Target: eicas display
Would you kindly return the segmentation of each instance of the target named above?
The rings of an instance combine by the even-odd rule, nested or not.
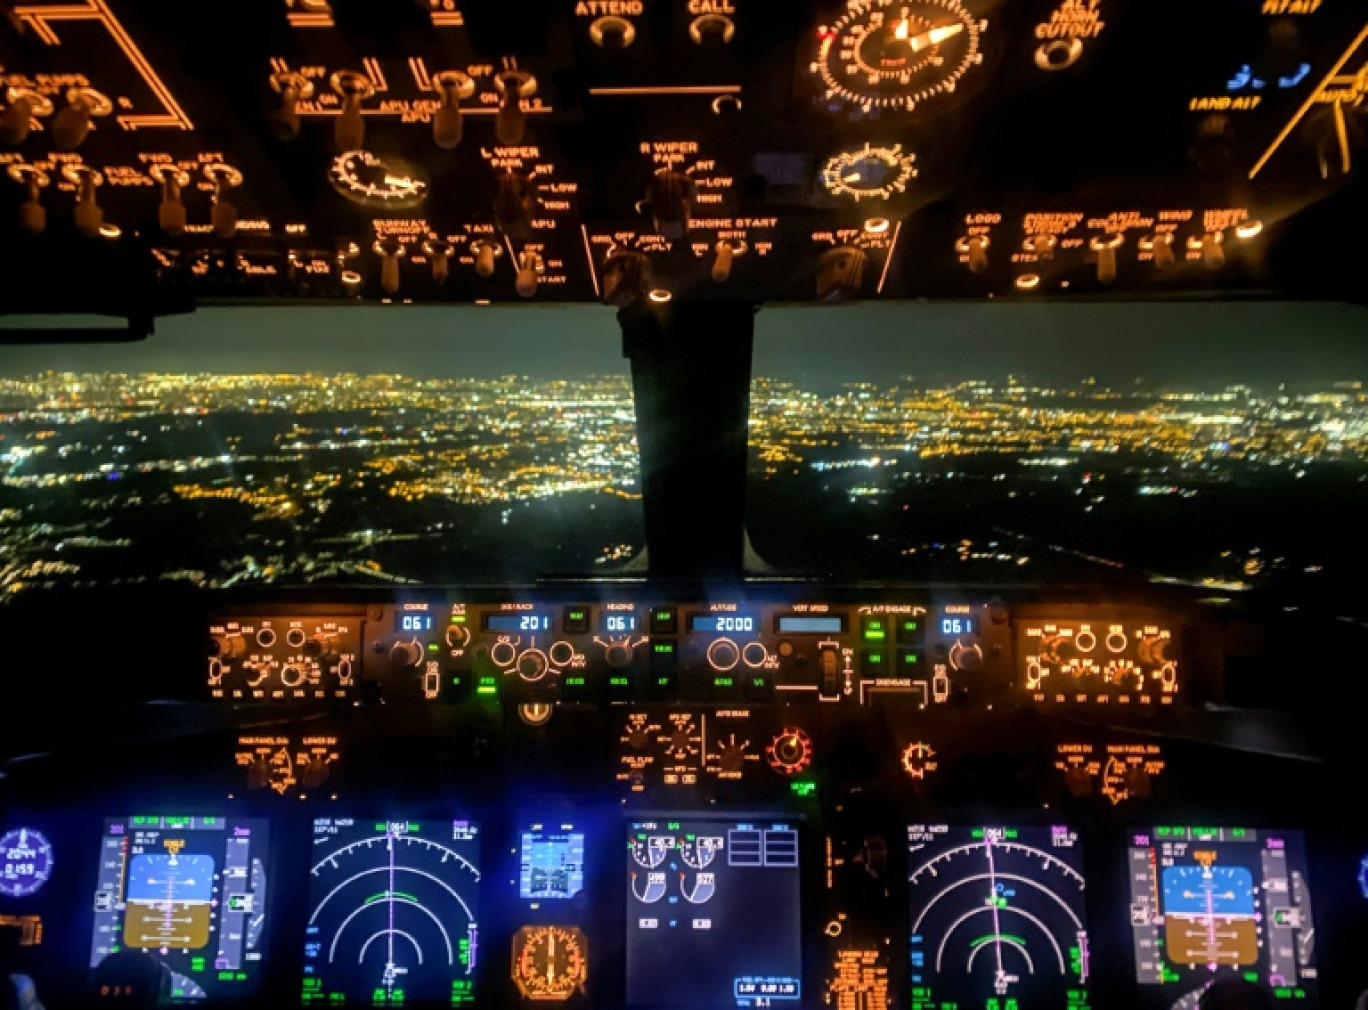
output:
[[[304,1004],[473,1004],[478,950],[478,894],[480,878],[480,826],[467,820],[426,821],[319,818],[314,821],[309,891],[310,910],[306,932],[301,1000]]]
[[[1012,1006],[1059,1010],[1087,1010],[1090,967],[1082,860],[1077,833],[1064,826],[982,827],[917,824],[908,827],[909,885],[911,908],[911,1010],[991,1010]]]
[[[1217,978],[1236,977],[1258,982],[1278,996],[1314,1005],[1316,990],[1313,923],[1303,838],[1300,832],[1208,827],[1161,826],[1132,832],[1128,854],[1132,938],[1137,980],[1150,997],[1149,1005],[1169,1007],[1178,999],[1195,1007],[1202,990]]]
[[[626,996],[630,1007],[799,1006],[802,1000],[798,831],[791,823],[691,820],[631,821],[627,841],[627,883]]]
[[[123,950],[142,950],[159,960],[171,974],[170,1000],[187,1001],[250,995],[260,983],[263,934],[268,911],[266,869],[268,830],[266,820],[210,816],[152,816],[116,817],[105,821],[94,900],[94,921],[90,965],[93,970],[108,956]]]

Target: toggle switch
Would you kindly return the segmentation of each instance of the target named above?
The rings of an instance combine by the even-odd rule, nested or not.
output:
[[[981,234],[960,237],[957,241],[955,248],[960,255],[967,258],[967,264],[971,272],[977,274],[983,273],[987,269],[988,263],[987,251],[991,243],[989,236]]]
[[[232,166],[221,163],[212,163],[204,166],[203,173],[213,187],[213,203],[211,209],[211,226],[214,233],[221,238],[229,239],[235,236],[238,222],[238,212],[236,206],[227,199],[227,192],[241,185],[243,178],[242,173]]]
[[[662,169],[653,175],[649,185],[646,201],[650,206],[654,229],[671,242],[682,239],[689,229],[692,203],[695,197],[694,181],[684,174],[667,169]]]
[[[608,254],[603,266],[601,300],[603,304],[619,308],[624,308],[636,303],[643,297],[651,284],[650,262],[647,256],[639,251],[613,248]]]
[[[730,239],[723,239],[718,241],[714,247],[715,257],[711,272],[711,277],[714,282],[723,283],[730,279],[734,258],[745,253],[748,247],[744,240]]]
[[[1125,238],[1121,232],[1108,235],[1096,236],[1089,240],[1089,248],[1097,254],[1097,280],[1106,286],[1114,283],[1117,278],[1117,250],[1124,244]]]
[[[1163,232],[1142,238],[1139,242],[1139,248],[1143,251],[1151,253],[1157,270],[1167,270],[1175,264],[1175,255],[1172,248],[1174,239],[1173,232]]]
[[[475,82],[469,75],[457,70],[447,70],[435,74],[432,79],[434,86],[441,96],[441,103],[432,116],[433,139],[436,145],[444,150],[455,149],[462,142],[464,123],[460,103],[474,95],[476,88]]]
[[[525,250],[521,255],[515,282],[515,289],[520,296],[526,299],[535,296],[543,266],[541,258],[535,251]]]
[[[818,260],[816,274],[816,292],[819,302],[839,302],[859,294],[863,281],[863,275],[867,260],[866,253],[862,249],[852,246],[841,246],[826,251]]]
[[[33,117],[48,117],[53,111],[53,104],[48,97],[30,89],[21,87],[9,87],[5,93],[6,108],[0,115],[0,141],[10,145],[20,145],[29,134]]]
[[[41,202],[40,191],[51,183],[47,173],[33,166],[25,164],[11,164],[6,171],[9,177],[25,189],[25,198],[18,208],[19,225],[24,231],[34,235],[41,234],[46,228],[46,211]]]
[[[77,229],[81,234],[91,237],[97,235],[104,222],[103,213],[97,201],[97,188],[104,183],[103,176],[97,171],[82,164],[67,164],[62,167],[63,177],[76,185],[77,189],[74,213],[74,218]]]
[[[450,276],[450,260],[453,250],[451,243],[444,240],[434,238],[424,242],[421,249],[431,260],[433,280],[439,284],[444,284]]]
[[[723,14],[707,13],[694,18],[689,27],[689,36],[696,45],[709,50],[718,50],[730,43],[735,33],[735,23]]]
[[[635,27],[629,19],[614,15],[606,15],[598,18],[589,25],[588,33],[591,41],[599,47],[610,50],[622,50],[630,47],[635,40],[636,34]]]
[[[92,117],[105,117],[113,111],[113,103],[106,95],[91,88],[83,87],[70,87],[66,93],[66,103],[52,118],[52,134],[54,146],[61,150],[74,150],[82,144],[88,135]]]
[[[373,246],[374,252],[382,257],[381,272],[381,288],[386,294],[393,295],[398,292],[400,285],[400,258],[405,255],[406,249],[398,240],[391,238],[377,239]]]
[[[502,246],[492,240],[482,239],[472,243],[471,248],[475,255],[475,266],[476,274],[482,278],[487,278],[493,275],[495,268],[495,260],[503,254]]]
[[[522,143],[525,134],[526,117],[521,107],[521,100],[532,97],[537,91],[537,80],[529,73],[517,69],[498,73],[493,80],[501,101],[500,108],[496,116],[495,131],[499,143],[512,146]]]
[[[354,71],[344,70],[334,72],[329,79],[330,87],[342,98],[343,106],[334,123],[334,141],[338,150],[344,152],[362,149],[365,142],[365,124],[361,109],[362,103],[374,95],[375,87],[368,76]]]
[[[1224,249],[1224,232],[1220,230],[1206,232],[1199,238],[1193,238],[1189,240],[1189,250],[1200,251],[1203,264],[1208,269],[1214,271],[1224,266],[1226,259]]]
[[[509,171],[499,177],[494,203],[494,219],[500,230],[515,240],[525,240],[531,233],[532,217],[538,206],[538,186],[530,177]]]
[[[1043,233],[1036,233],[1027,236],[1023,241],[1023,248],[1025,252],[1035,255],[1042,259],[1051,259],[1058,244],[1057,235]]]
[[[298,102],[311,98],[315,92],[314,83],[298,72],[287,71],[272,74],[269,79],[272,89],[280,95],[280,105],[269,114],[269,123],[272,134],[282,141],[294,140],[299,136],[301,121],[297,110]]]
[[[160,229],[170,237],[175,238],[183,236],[187,222],[187,212],[182,200],[182,188],[190,182],[190,175],[178,166],[165,164],[155,164],[149,170],[150,176],[162,186],[162,197],[158,210],[158,221]]]

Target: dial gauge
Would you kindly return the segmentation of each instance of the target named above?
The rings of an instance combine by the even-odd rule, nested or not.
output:
[[[823,87],[825,100],[850,106],[865,113],[887,110],[911,111],[927,100],[954,92],[965,74],[982,63],[981,39],[988,26],[987,20],[974,17],[959,0],[849,0],[846,12],[818,30],[817,54],[810,68]]]
[[[900,144],[877,147],[867,143],[862,148],[838,153],[827,160],[821,172],[822,185],[834,196],[849,196],[857,201],[868,198],[887,200],[895,194],[904,192],[909,181],[917,176],[916,155],[903,150]]]
[[[412,168],[396,159],[384,158],[365,150],[353,150],[338,155],[333,161],[329,171],[329,181],[341,195],[364,207],[383,209],[411,208],[420,204],[427,196],[428,184]]]
[[[588,943],[581,930],[573,926],[539,925],[522,927],[513,938],[511,975],[523,997],[532,1001],[564,1002],[584,986],[588,977]]]
[[[53,853],[52,846],[43,834],[33,829],[19,828],[7,832],[0,836],[0,895],[12,898],[28,897],[40,890],[50,877],[53,864]]]

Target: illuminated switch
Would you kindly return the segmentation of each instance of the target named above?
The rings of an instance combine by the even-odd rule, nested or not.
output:
[[[714,700],[721,701],[727,701],[739,698],[750,673],[738,667],[724,672],[714,671],[711,680],[711,695]]]
[[[560,695],[562,700],[566,702],[580,702],[589,699],[592,695],[589,677],[583,669],[566,670],[562,678]]]
[[[670,607],[657,607],[652,610],[650,620],[650,631],[652,635],[665,634],[674,634],[677,630],[677,620],[675,608]]]
[[[634,693],[633,677],[630,671],[623,669],[609,671],[607,679],[607,694],[610,700],[617,701],[628,700],[632,698]]]
[[[653,641],[651,645],[646,676],[648,692],[653,698],[666,699],[675,697],[678,692],[678,657],[675,641]]]
[[[866,616],[861,618],[861,636],[863,641],[867,643],[885,643],[888,639],[888,619],[883,616]]]
[[[920,675],[923,667],[923,659],[920,651],[906,648],[900,648],[897,653],[897,677],[915,677]]]
[[[919,616],[901,616],[897,622],[897,640],[902,643],[915,644],[923,641],[924,631],[923,617]]]
[[[888,654],[882,649],[868,649],[861,652],[861,672],[863,677],[870,678],[885,677],[889,675],[888,670]]]
[[[584,634],[588,632],[589,626],[589,611],[587,607],[571,607],[566,610],[563,621],[563,628],[566,634]]]

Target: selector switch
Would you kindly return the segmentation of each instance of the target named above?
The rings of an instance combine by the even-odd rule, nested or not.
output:
[[[34,90],[22,87],[9,87],[5,93],[6,108],[0,115],[0,140],[9,145],[20,145],[29,135],[33,118],[51,116],[54,107],[50,99]]]
[[[113,103],[105,94],[87,87],[72,87],[66,91],[66,104],[53,117],[51,127],[54,146],[60,150],[75,150],[84,142],[89,132],[92,117],[107,117],[113,110]]]
[[[312,81],[297,72],[281,72],[272,74],[269,79],[272,89],[280,95],[280,105],[270,113],[269,122],[272,134],[280,140],[287,141],[296,139],[300,133],[301,121],[297,108],[299,101],[311,98],[316,91]]]
[[[495,75],[494,84],[502,102],[496,117],[495,130],[498,143],[511,146],[521,144],[525,136],[526,117],[521,105],[522,100],[534,96],[537,90],[536,78],[524,71],[512,70]]]
[[[824,302],[839,302],[858,295],[862,287],[864,270],[867,263],[867,255],[862,249],[852,246],[841,246],[827,251],[818,259],[816,275],[816,295],[818,300]]]
[[[423,647],[416,639],[408,642],[395,642],[389,652],[389,658],[392,665],[398,668],[418,667],[423,658]]]
[[[531,233],[532,219],[538,207],[538,186],[529,176],[509,171],[499,177],[494,203],[494,219],[501,231],[516,240],[526,239]]]
[[[440,148],[447,150],[456,148],[462,142],[464,125],[460,102],[474,95],[476,88],[475,81],[468,75],[458,70],[446,70],[433,75],[433,86],[441,94],[441,104],[433,113],[432,122],[434,142]]]
[[[173,238],[178,238],[184,234],[187,222],[187,214],[182,198],[182,188],[189,184],[190,178],[187,172],[174,165],[156,164],[149,169],[149,175],[161,185],[162,197],[158,210],[158,224],[163,233]]]
[[[638,302],[644,297],[651,283],[650,261],[643,253],[634,250],[614,249],[608,255],[603,267],[601,300],[603,304],[619,308],[625,308]]]
[[[684,237],[689,231],[692,206],[695,196],[694,182],[685,174],[667,169],[662,169],[653,176],[648,189],[647,201],[650,205],[654,229],[668,240],[675,241]]]

